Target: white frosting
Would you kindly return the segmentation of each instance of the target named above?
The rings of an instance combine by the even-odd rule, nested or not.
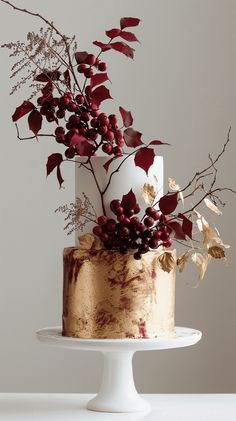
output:
[[[132,189],[136,196],[138,202],[142,207],[143,211],[147,206],[141,196],[144,183],[148,183],[155,186],[154,176],[156,176],[158,183],[157,187],[158,193],[157,199],[163,195],[163,158],[159,156],[155,157],[153,165],[150,167],[148,177],[145,172],[145,171],[140,168],[135,166],[134,159],[134,155],[131,155],[122,165],[119,172],[115,173],[108,189],[104,196],[104,201],[108,216],[114,217],[114,214],[110,211],[109,204],[112,199],[121,199],[123,195],[128,193],[132,187]],[[85,157],[76,157],[75,172],[75,197],[82,197],[83,191],[91,202],[98,217],[103,214],[101,199],[99,192],[91,172],[79,165],[80,162],[84,163],[88,159]],[[119,165],[124,158],[124,157],[119,158],[112,162],[110,166],[107,174],[103,166],[109,159],[109,156],[93,156],[91,160],[94,171],[101,190],[104,190],[110,175]],[[88,222],[85,226],[83,232],[76,232],[75,246],[79,246],[78,236],[82,233],[86,233],[91,232],[94,225],[94,222]]]

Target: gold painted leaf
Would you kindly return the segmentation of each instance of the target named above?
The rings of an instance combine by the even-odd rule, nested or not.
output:
[[[179,269],[179,272],[183,272],[184,269],[187,262],[189,258],[189,254],[187,250],[186,253],[185,251],[182,255],[181,254],[177,260],[177,265]]]
[[[148,206],[152,206],[153,203],[155,199],[157,193],[156,192],[154,186],[147,183],[146,182],[143,186],[142,192],[142,196],[145,202]]]
[[[225,257],[225,252],[222,246],[217,245],[215,246],[211,246],[208,250],[208,252],[213,258],[218,259],[225,258],[226,256]]]
[[[174,269],[175,265],[175,260],[173,256],[170,252],[164,252],[158,259],[160,266],[162,270],[169,273]]]
[[[209,255],[203,255],[200,253],[194,253],[191,257],[193,262],[195,263],[199,270],[199,278],[201,281],[204,277],[205,273],[206,272],[209,261],[211,258],[211,256]]]
[[[222,215],[222,213],[218,208],[210,199],[206,198],[204,200],[205,205],[211,210],[218,215]]]

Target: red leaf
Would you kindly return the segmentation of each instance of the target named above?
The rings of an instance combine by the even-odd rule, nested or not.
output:
[[[130,111],[126,111],[125,109],[120,106],[119,109],[123,122],[124,126],[127,127],[131,126],[133,123],[133,119],[132,115]]]
[[[178,202],[178,192],[174,193],[165,195],[160,199],[159,204],[160,211],[165,215],[167,215],[171,213],[176,209]]]
[[[113,39],[114,38],[120,35],[121,31],[119,28],[114,28],[110,30],[108,30],[105,32],[107,36]]]
[[[131,32],[123,31],[121,31],[119,35],[121,36],[119,37],[121,37],[127,41],[132,42],[136,41],[139,42],[139,41],[136,36],[136,35]]]
[[[92,90],[90,97],[91,95],[91,100],[93,104],[97,105],[99,108],[100,103],[105,100],[108,99],[112,99],[111,94],[110,96],[110,91],[103,85],[102,85],[98,87],[93,91]]]
[[[135,160],[135,165],[143,169],[146,173],[148,176],[148,171],[151,165],[153,164],[155,155],[153,150],[152,148],[144,147],[142,148],[141,148],[136,152],[134,162]]]
[[[63,159],[62,155],[58,153],[55,153],[51,155],[48,157],[47,165],[46,163],[47,177],[56,167],[57,169],[57,178],[60,186],[60,188],[64,180],[63,179],[61,175],[60,166],[60,165],[63,161]]]
[[[139,131],[134,130],[130,127],[124,130],[124,138],[125,142],[128,147],[136,147],[143,144],[143,143],[141,140],[142,133],[138,132]]]
[[[84,63],[88,55],[88,52],[84,51],[80,52],[76,52],[75,54],[75,57],[77,64]]]
[[[29,129],[32,130],[35,135],[39,132],[42,126],[42,116],[40,112],[38,110],[34,109],[35,110],[32,110],[28,117],[28,119]]]
[[[13,122],[17,121],[19,119],[24,116],[24,115],[28,113],[33,109],[36,107],[29,101],[25,101],[18,107],[17,107],[12,117]]]
[[[132,190],[133,189],[131,189],[128,194],[122,196],[121,206],[126,210],[133,209],[135,206],[137,202],[136,197]]]
[[[191,220],[187,218],[184,214],[180,213],[177,216],[183,220],[182,227],[183,232],[190,238],[192,239],[192,230],[193,224]]]
[[[114,156],[106,162],[103,166],[106,171],[107,172],[111,163],[115,160],[121,156],[123,155],[122,154]]]
[[[116,42],[109,44],[112,49],[116,51],[120,52],[128,57],[133,59],[134,57],[134,51],[136,51],[127,44],[121,41],[117,42]]]
[[[71,80],[69,70],[67,69],[63,74],[64,77],[64,81],[67,87],[70,88],[71,86]]]
[[[96,74],[92,76],[91,75],[90,81],[90,85],[92,89],[95,86],[105,82],[105,81],[109,80],[107,73],[98,73]]]
[[[35,77],[35,80],[39,82],[47,82],[51,80],[59,80],[61,73],[57,70],[53,70],[55,71],[47,71],[40,74]]]
[[[53,85],[51,81],[49,81],[41,90],[41,91],[43,95],[44,96],[46,97],[52,94],[53,89]]]
[[[172,231],[174,231],[174,237],[177,239],[182,240],[186,240],[185,234],[182,229],[181,225],[176,221],[170,221],[172,222],[167,222],[167,226],[171,228]]]
[[[127,27],[131,27],[138,26],[140,21],[140,19],[136,18],[128,17],[124,17],[120,19],[120,25],[121,29],[123,29]]]
[[[149,145],[171,145],[169,143],[163,142],[159,140],[154,140],[150,142]]]
[[[95,41],[92,43],[102,49],[103,53],[104,52],[108,50],[112,48],[111,47],[110,44],[106,44],[98,41]]]
[[[81,141],[76,145],[76,149],[78,152],[80,156],[92,156],[94,153],[95,148],[93,144],[92,144],[86,140],[85,141]]]
[[[71,138],[70,143],[70,147],[75,146],[76,146],[81,142],[86,140],[86,138],[84,136],[76,134],[74,134]]]

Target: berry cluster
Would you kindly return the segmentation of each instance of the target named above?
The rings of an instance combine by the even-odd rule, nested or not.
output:
[[[111,210],[116,215],[116,220],[103,215],[98,218],[98,224],[93,229],[93,233],[101,239],[106,249],[117,249],[122,253],[126,253],[130,249],[136,250],[134,253],[134,259],[141,259],[141,255],[147,252],[151,249],[156,249],[162,245],[167,248],[171,247],[172,243],[170,236],[171,230],[167,224],[167,217],[152,207],[148,207],[145,212],[145,217],[140,219],[137,215],[141,209],[137,202],[132,208],[124,209],[121,202],[115,199],[111,201],[110,206]]]
[[[80,73],[85,74],[83,75],[87,78],[91,78],[94,74],[94,68],[97,68],[99,71],[104,72],[107,70],[107,66],[105,62],[100,61],[96,56],[92,54],[89,54],[85,57],[84,62],[83,62],[78,65],[77,70]]]

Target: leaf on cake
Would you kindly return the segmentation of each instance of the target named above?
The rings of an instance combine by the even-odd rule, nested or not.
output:
[[[177,260],[177,265],[179,269],[179,272],[183,272],[184,269],[187,262],[189,258],[189,252],[188,251],[184,252],[182,255],[181,254]]]
[[[160,266],[162,270],[169,273],[174,269],[175,265],[175,260],[173,256],[170,252],[164,252],[158,259]]]
[[[134,162],[135,160],[135,165],[139,167],[145,171],[148,176],[149,167],[150,168],[154,161],[155,154],[153,148],[143,147],[136,152]]]
[[[210,199],[206,198],[204,200],[205,205],[211,210],[218,215],[222,215],[222,213],[218,208]]]
[[[216,259],[219,259],[227,257],[225,256],[225,252],[222,246],[218,245],[214,246],[209,247],[208,251],[209,255]]]
[[[122,196],[121,206],[126,210],[133,209],[135,206],[137,202],[136,197],[132,190],[133,189],[131,189],[128,194]]]
[[[154,186],[147,183],[146,182],[143,186],[142,191],[142,196],[145,202],[148,206],[152,206],[153,203],[155,199],[157,193],[155,191]]]
[[[205,273],[207,269],[208,264],[211,258],[211,256],[207,254],[205,255],[204,255],[200,253],[194,253],[191,257],[194,264],[198,267],[199,271],[199,280],[202,280],[204,277]]]

